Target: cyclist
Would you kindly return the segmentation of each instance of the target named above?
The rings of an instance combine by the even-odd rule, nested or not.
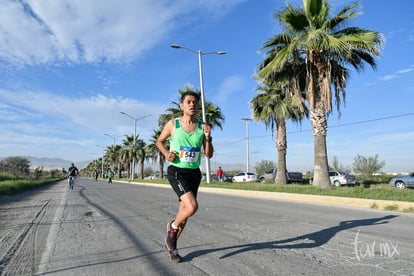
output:
[[[71,163],[71,166],[69,167],[67,175],[68,179],[69,189],[73,189],[75,181],[75,177],[79,175],[79,171],[77,167],[73,164],[75,163]]]

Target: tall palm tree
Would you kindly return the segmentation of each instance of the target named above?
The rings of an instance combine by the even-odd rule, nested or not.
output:
[[[121,157],[122,151],[122,146],[120,145],[115,145],[114,154],[115,158],[114,160],[114,164],[117,164],[112,166],[115,168],[113,168],[114,172],[117,172],[118,174],[118,178],[121,178],[122,166],[122,161]]]
[[[164,155],[159,151],[156,145],[156,141],[157,141],[161,133],[161,132],[160,128],[159,130],[153,130],[154,132],[151,138],[150,139],[150,144],[148,144],[146,148],[148,153],[148,156],[152,159],[153,163],[158,161],[160,173],[160,178],[163,179],[164,177],[164,164],[166,160]],[[165,140],[166,146],[165,144],[166,148],[169,148],[169,142]]]
[[[303,101],[303,99],[299,107],[296,103],[296,99],[291,95],[287,85],[275,84],[271,85],[266,85],[263,87],[259,87],[258,90],[264,91],[264,93],[260,93],[251,100],[252,112],[255,120],[263,121],[268,129],[269,125],[272,131],[276,131],[276,147],[278,152],[277,163],[277,170],[275,178],[275,182],[281,184],[287,184],[286,167],[287,142],[286,127],[286,119],[292,120],[295,122],[300,122],[308,113]]]
[[[277,170],[275,178],[275,183],[283,184],[287,184],[286,170],[287,139],[286,130],[286,118],[296,122],[301,122],[304,117],[308,117],[309,111],[305,104],[305,95],[304,91],[306,86],[305,78],[306,74],[305,60],[296,52],[292,55],[282,68],[275,70],[264,79],[260,80],[259,74],[274,58],[277,52],[281,49],[281,45],[273,45],[267,46],[268,51],[263,62],[259,64],[255,78],[264,84],[263,88],[260,86],[256,89],[266,93],[257,95],[251,102],[253,111],[253,116],[256,120],[265,121],[266,128],[270,125],[273,131],[276,125],[276,147],[278,152],[277,163]]]
[[[330,188],[328,169],[327,147],[326,143],[327,127],[327,117],[332,111],[332,87],[333,87],[337,110],[340,111],[341,99],[345,104],[346,90],[346,82],[349,76],[349,71],[343,67],[348,64],[358,71],[363,70],[365,63],[376,69],[376,63],[374,58],[379,56],[381,47],[383,43],[383,37],[380,33],[356,27],[341,27],[349,25],[348,21],[358,15],[359,2],[345,7],[331,18],[327,0],[303,0],[303,8],[295,8],[288,4],[286,8],[274,14],[285,28],[284,32],[271,38],[264,46],[278,45],[278,50],[271,61],[260,71],[260,77],[266,80],[273,71],[279,71],[296,52],[305,57],[306,65],[307,100],[310,110],[311,123],[314,139],[314,183],[322,188]]]
[[[138,164],[139,162],[140,166],[140,171],[141,179],[144,179],[144,166],[146,157],[146,153],[145,150],[146,144],[143,139],[138,139],[138,135],[137,134],[136,144],[135,157]]]
[[[121,159],[123,164],[126,164],[128,173],[128,178],[131,178],[132,172],[132,161],[134,157],[133,156],[133,145],[134,140],[133,135],[129,136],[130,135],[125,135],[125,137],[123,141],[122,142],[122,146]]]
[[[131,177],[132,173],[132,167],[133,159],[135,164],[140,164],[141,179],[142,177],[143,179],[144,164],[145,160],[145,142],[141,139],[139,139],[139,135],[138,134],[135,138],[135,151],[134,148],[134,135],[128,136],[130,135],[125,135],[125,137],[123,141],[123,150],[121,154],[121,159],[124,164],[127,164],[128,170],[128,177]]]
[[[108,159],[111,161],[109,162],[112,170],[115,171],[115,162],[117,161],[118,157],[118,150],[116,145],[110,145],[112,146],[108,146],[106,150],[106,154],[108,155]]]

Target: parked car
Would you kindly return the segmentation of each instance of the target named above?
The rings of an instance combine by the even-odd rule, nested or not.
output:
[[[249,172],[239,172],[239,173],[232,177],[232,182],[258,182],[258,178],[256,174]]]
[[[263,182],[271,181],[269,182],[274,182],[276,175],[277,170],[276,168],[272,168],[259,177],[260,182],[265,183]],[[286,171],[287,180],[289,183],[296,182],[302,182],[303,180],[303,174],[300,172],[290,172]]]
[[[398,189],[403,189],[407,187],[414,187],[414,173],[411,173],[411,174],[404,176],[393,177],[390,181],[390,186],[395,187]]]
[[[329,171],[329,174],[331,185],[333,185],[337,187],[344,186],[344,185],[353,186],[357,185],[356,177],[355,176],[342,171]]]
[[[232,182],[232,175],[228,174],[229,173],[224,173],[223,178],[223,182]],[[212,177],[212,178],[214,181],[218,181],[218,177],[219,176],[215,175],[213,176]]]

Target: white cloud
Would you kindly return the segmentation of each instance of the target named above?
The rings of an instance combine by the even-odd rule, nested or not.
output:
[[[0,95],[0,99],[9,105],[8,111],[10,115],[7,120],[15,120],[12,118],[19,118],[23,121],[31,121],[34,123],[42,118],[47,118],[52,122],[51,118],[55,118],[55,120],[63,120],[63,124],[67,124],[74,126],[82,127],[93,130],[98,130],[108,125],[118,124],[123,116],[119,113],[122,111],[132,114],[133,116],[154,114],[159,114],[166,109],[158,104],[145,103],[135,99],[129,99],[120,97],[116,98],[111,98],[100,94],[90,97],[82,97],[74,98],[70,96],[52,94],[48,92],[38,91],[6,91],[2,90]],[[138,109],[140,114],[135,114]],[[25,109],[25,113],[20,112]]]
[[[414,67],[412,65],[411,67],[404,69],[399,70],[391,74],[389,74],[379,78],[382,81],[388,81],[396,79],[403,77],[408,74],[414,71]]]
[[[0,10],[0,59],[10,63],[36,65],[58,62],[81,63],[93,63],[101,61],[127,61],[135,58],[167,36],[169,31],[183,24],[187,24],[201,16],[209,16],[213,17],[222,15],[242,1],[228,1],[215,0],[193,1],[187,0],[165,1],[143,0],[138,1],[130,0],[109,0],[105,1],[97,0],[31,0],[21,1],[7,0],[2,2]],[[174,20],[181,17],[186,20]]]
[[[72,87],[62,87],[60,92],[54,85],[39,85],[41,77],[31,73],[32,69],[36,72],[43,70],[47,73],[66,74],[67,69],[78,70],[77,64],[91,64],[98,65],[98,79],[102,81],[105,91],[113,85],[114,74],[111,62],[117,62],[124,68],[130,66],[148,50],[169,38],[173,31],[196,23],[203,25],[224,15],[245,0],[226,1],[216,0],[87,0],[24,0],[20,1],[4,0],[0,6],[0,67],[4,77],[0,91],[0,125],[3,132],[0,138],[0,151],[2,156],[15,155],[65,156],[77,160],[92,150],[99,152],[95,145],[110,145],[110,139],[102,134],[108,133],[116,137],[133,132],[133,120],[121,114],[121,110],[136,117],[151,115],[137,122],[137,133],[146,141],[152,134],[152,130],[157,128],[158,115],[164,112],[166,107],[155,102],[146,102],[126,96],[116,97],[105,95],[97,89],[88,90],[88,96],[80,96],[82,92],[71,92]],[[62,85],[72,85],[66,78],[60,78]]]
[[[229,101],[229,98],[233,96],[234,94],[239,93],[244,90],[248,82],[242,76],[238,75],[234,75],[225,79],[218,89],[217,94],[215,97],[214,102],[221,103],[225,103]]]
[[[120,137],[128,133],[133,134],[133,120],[121,114],[121,110],[137,117],[144,115],[152,115],[137,122],[137,134],[146,141],[152,134],[152,130],[157,128],[158,115],[164,111],[165,107],[157,104],[142,102],[134,99],[120,98],[113,98],[98,94],[92,97],[74,98],[70,96],[57,95],[42,91],[12,91],[0,90],[0,100],[2,104],[2,119],[0,123],[2,130],[2,134],[0,138],[0,151],[4,156],[11,155],[24,155],[29,152],[33,155],[37,153],[45,155],[49,154],[49,157],[60,156],[69,156],[73,158],[80,156],[85,156],[85,152],[96,146],[101,141],[108,142],[109,138],[104,136],[105,131],[116,137]]]

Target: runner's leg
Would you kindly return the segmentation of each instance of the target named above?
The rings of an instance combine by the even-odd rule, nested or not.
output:
[[[198,208],[198,204],[197,201],[192,192],[187,192],[187,193],[181,196],[180,199],[180,203],[178,212],[175,219],[174,223],[177,227],[181,226],[182,223],[184,223],[184,227],[188,218],[195,214]]]

